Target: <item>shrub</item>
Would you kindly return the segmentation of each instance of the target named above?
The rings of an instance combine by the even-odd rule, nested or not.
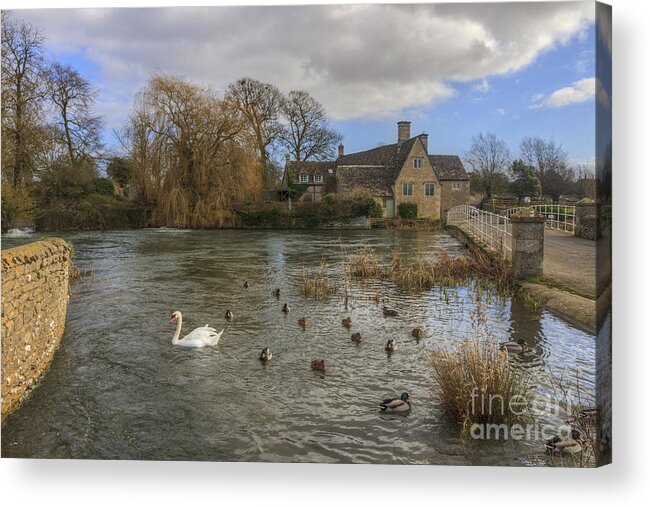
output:
[[[408,202],[403,202],[398,205],[398,211],[400,218],[405,219],[416,219],[418,215],[418,207],[416,203]]]
[[[359,191],[351,196],[352,208],[353,216],[365,216],[369,217],[382,216],[382,208],[369,192]]]
[[[23,219],[27,219],[33,210],[34,203],[26,188],[15,188],[7,182],[1,184],[1,199],[2,197],[1,214],[2,230],[6,231],[12,227],[16,226]]]
[[[113,157],[110,161],[106,170],[107,174],[120,185],[124,186],[132,180],[134,169],[133,171],[133,166],[130,160],[119,157]]]
[[[114,188],[112,183],[109,179],[105,178],[96,178],[93,183],[95,192],[102,195],[113,196],[114,194]]]

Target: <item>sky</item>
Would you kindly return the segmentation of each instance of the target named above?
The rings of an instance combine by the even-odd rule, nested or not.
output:
[[[594,163],[596,101],[609,110],[611,100],[595,77],[595,7],[593,2],[547,2],[543,3],[281,6],[106,9],[43,9],[14,11],[14,16],[37,26],[45,37],[48,54],[78,69],[98,89],[97,110],[105,119],[104,141],[109,145],[116,144],[112,131],[124,125],[136,95],[154,72],[176,75],[223,92],[230,83],[244,76],[275,84],[281,91],[306,90],[324,105],[334,128],[343,133],[346,154],[397,141],[397,120],[412,121],[412,135],[428,132],[430,153],[464,155],[476,133],[491,131],[508,144],[516,158],[521,137],[535,135],[561,143],[573,163]]]

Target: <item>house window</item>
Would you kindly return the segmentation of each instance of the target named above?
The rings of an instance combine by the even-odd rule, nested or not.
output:
[[[403,195],[406,196],[412,196],[413,194],[413,184],[411,183],[403,183]]]
[[[323,181],[323,175],[314,175],[314,183],[322,183]]]
[[[308,175],[299,175],[299,183],[308,183],[309,178]]]
[[[421,169],[423,166],[423,159],[418,157],[417,157],[413,159],[413,168],[416,169]]]
[[[458,181],[456,182],[452,182],[452,190],[458,191],[461,190],[462,185],[460,181],[459,183]]]
[[[425,183],[424,187],[425,189],[425,196],[434,196],[435,194],[435,184],[433,183]]]

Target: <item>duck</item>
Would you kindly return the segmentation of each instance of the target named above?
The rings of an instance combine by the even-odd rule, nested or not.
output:
[[[349,317],[345,317],[347,318],[342,319],[342,325],[347,328],[353,327],[352,326],[352,319]]]
[[[245,281],[243,285],[244,288],[249,288],[249,282],[247,281]]]
[[[169,319],[169,323],[177,322],[177,327],[174,335],[172,339],[172,344],[184,347],[193,348],[199,348],[217,345],[224,331],[218,332],[207,324],[205,326],[194,329],[193,331],[181,339],[179,339],[182,327],[182,313],[179,311],[175,311]]]
[[[226,320],[230,320],[233,319],[234,316],[232,311],[231,310],[227,310],[225,314],[225,318]]]
[[[386,344],[385,346],[385,350],[391,352],[395,351],[398,349],[398,345],[394,339],[389,339]]]
[[[289,313],[290,311],[290,309],[286,302],[283,306],[281,311],[284,313]]]
[[[325,365],[325,361],[322,359],[315,359],[311,361],[311,369],[317,371],[325,371],[326,367]]]
[[[307,326],[309,322],[309,318],[305,317],[302,317],[298,319],[298,325],[304,328],[307,327]]]
[[[383,400],[379,405],[382,412],[389,413],[402,413],[407,412],[411,409],[410,398],[409,394],[407,392],[403,392],[399,398],[388,398]]]
[[[270,349],[271,348],[265,347],[262,351],[260,357],[259,356],[260,361],[268,361],[272,359],[272,353]]]
[[[518,353],[524,351],[524,343],[525,343],[523,339],[519,339],[516,341],[509,341],[500,343],[500,350],[506,351],[512,353]]]
[[[398,316],[398,312],[396,310],[390,309],[385,306],[384,308],[383,306],[383,315],[386,317],[390,316],[392,317],[396,317]]]
[[[419,327],[412,329],[411,334],[414,337],[418,338],[422,338],[423,337],[425,333],[423,329]]]
[[[553,455],[566,455],[575,454],[583,451],[584,447],[580,433],[577,429],[572,429],[569,438],[564,438],[558,435],[557,435],[550,439],[545,444],[546,450]]]
[[[280,297],[280,288],[276,288],[274,292],[274,293],[276,297]]]
[[[351,334],[351,340],[357,343],[360,343],[363,339],[362,335],[358,332]]]

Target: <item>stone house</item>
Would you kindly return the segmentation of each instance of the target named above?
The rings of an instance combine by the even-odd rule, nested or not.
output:
[[[418,206],[418,217],[440,219],[450,207],[469,202],[469,178],[459,157],[455,155],[429,155],[428,150],[428,134],[421,134],[412,138],[410,134],[410,122],[402,121],[398,123],[398,139],[396,143],[356,153],[345,154],[343,145],[339,146],[338,158],[334,161],[314,162],[286,161],[284,184],[290,176],[294,183],[308,185],[301,199],[318,201],[330,189],[326,181],[335,182],[337,194],[350,195],[360,190],[368,192],[381,204],[385,218],[395,218],[398,214],[398,206],[403,202],[415,202]]]

